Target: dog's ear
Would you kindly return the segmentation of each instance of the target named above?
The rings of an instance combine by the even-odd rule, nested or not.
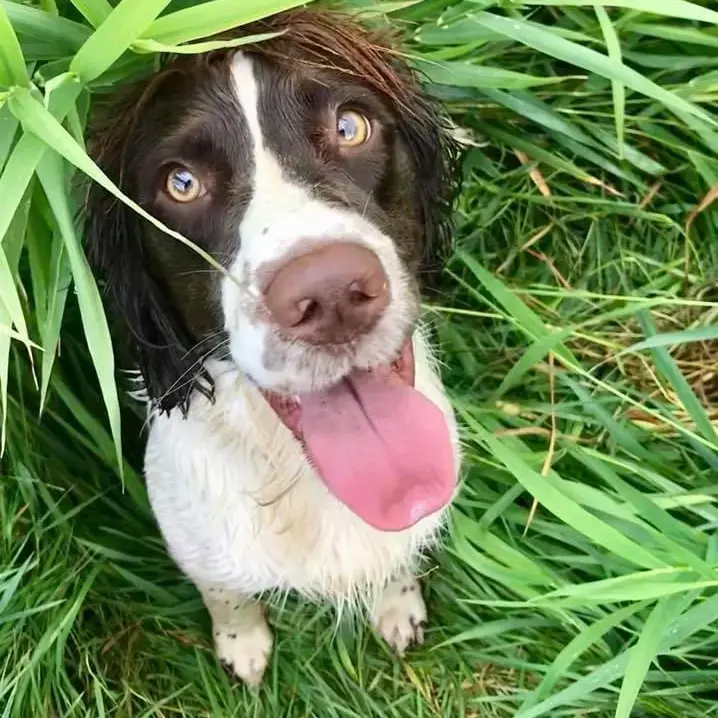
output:
[[[409,152],[415,175],[414,201],[424,233],[420,268],[422,281],[426,288],[432,287],[452,252],[454,233],[453,210],[460,183],[459,165],[461,157],[460,146],[454,138],[446,115],[439,104],[428,95],[405,66],[398,71],[405,77],[406,91],[402,102],[401,117],[398,129]]]
[[[144,388],[154,408],[164,412],[178,406],[186,413],[191,392],[195,387],[211,398],[214,385],[196,355],[195,346],[153,271],[142,239],[152,226],[123,202],[94,182],[87,186],[83,210],[87,257],[99,280],[104,280],[111,308],[124,323],[131,357],[142,374]],[[129,172],[135,149],[133,145],[140,127],[142,113],[164,80],[164,73],[159,73],[135,85],[114,98],[95,107],[87,135],[89,154],[114,183],[134,201]]]

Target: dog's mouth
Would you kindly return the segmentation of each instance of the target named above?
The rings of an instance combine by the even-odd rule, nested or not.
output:
[[[355,370],[330,389],[304,394],[295,398],[264,392],[266,399],[283,422],[303,445],[305,453],[330,491],[353,512],[367,523],[382,531],[398,531],[406,529],[442,508],[451,500],[455,485],[454,458],[448,424],[441,410],[414,387],[415,363],[411,340],[407,340],[395,362],[368,370]]]

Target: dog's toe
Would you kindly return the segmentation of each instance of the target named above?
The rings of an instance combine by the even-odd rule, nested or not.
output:
[[[410,646],[422,644],[424,637],[424,628],[427,618],[427,611],[420,589],[420,585],[416,578],[407,576],[390,584],[385,590],[379,600],[374,612],[372,622],[375,629],[382,637],[399,655],[403,655]]]
[[[270,657],[272,648],[272,635],[267,622],[263,621],[244,627],[240,632],[233,632],[233,629],[220,630],[215,633],[215,647],[219,661],[226,670],[243,681],[246,685],[255,688],[260,685]]]

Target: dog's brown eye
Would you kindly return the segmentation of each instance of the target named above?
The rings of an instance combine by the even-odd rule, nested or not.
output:
[[[339,146],[346,148],[355,148],[367,142],[371,135],[371,125],[366,117],[357,112],[349,110],[338,113],[336,129]]]
[[[185,203],[191,202],[198,198],[204,191],[201,182],[192,172],[185,168],[180,167],[170,171],[166,178],[165,189],[168,195],[176,202]]]

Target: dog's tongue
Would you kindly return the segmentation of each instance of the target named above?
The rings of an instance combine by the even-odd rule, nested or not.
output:
[[[307,453],[327,486],[337,498],[367,523],[383,531],[402,531],[447,504],[454,489],[454,459],[447,421],[438,407],[394,374],[382,375],[363,373],[354,375],[327,391],[304,395],[301,400],[301,429]]]

